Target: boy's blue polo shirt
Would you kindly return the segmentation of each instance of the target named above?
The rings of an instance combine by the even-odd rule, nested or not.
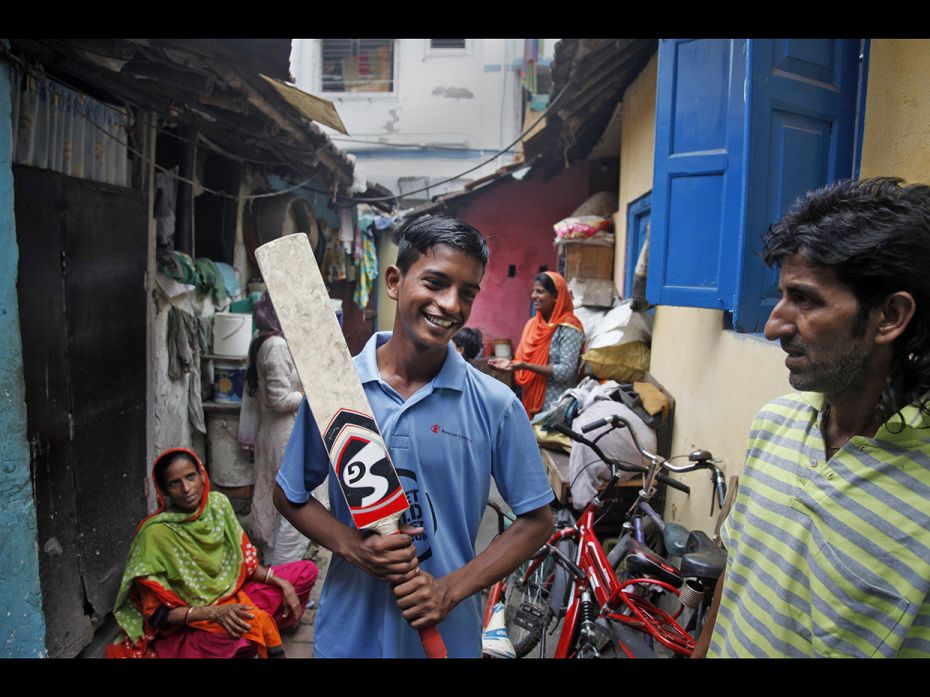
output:
[[[436,377],[406,401],[379,376],[375,349],[391,337],[389,332],[375,334],[353,361],[411,506],[403,521],[426,530],[415,543],[422,568],[438,578],[466,565],[475,555],[474,543],[488,499],[492,475],[503,498],[518,516],[550,503],[553,495],[528,418],[519,400],[505,385],[468,365],[450,342],[446,359]],[[424,657],[418,634],[405,623],[389,586],[333,554],[315,622],[314,653],[320,657]],[[292,503],[304,503],[331,469],[314,417],[303,400],[276,480]],[[479,657],[481,649],[481,594],[476,594],[459,604],[438,626],[451,657]],[[332,514],[343,523],[352,524],[347,505],[333,477],[328,479]]]

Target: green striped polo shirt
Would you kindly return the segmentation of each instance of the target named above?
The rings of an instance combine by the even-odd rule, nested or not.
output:
[[[908,406],[882,426],[873,438],[855,436],[827,462],[821,425],[824,396],[814,393],[787,395],[766,405],[757,415],[749,435],[747,457],[737,499],[721,533],[728,552],[724,589],[708,655],[716,657],[815,657],[930,656],[930,420],[914,406]]]

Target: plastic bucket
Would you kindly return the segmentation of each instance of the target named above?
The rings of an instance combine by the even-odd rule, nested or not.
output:
[[[494,341],[494,353],[495,357],[504,358],[511,358],[513,354],[511,339],[498,339]]]
[[[224,312],[214,314],[213,323],[213,351],[214,355],[242,358],[247,356],[251,339],[252,317],[247,314]]]
[[[216,360],[214,367],[214,401],[228,403],[241,403],[247,367],[243,361],[228,361]]]

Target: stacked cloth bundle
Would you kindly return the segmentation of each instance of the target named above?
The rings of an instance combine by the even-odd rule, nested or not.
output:
[[[621,387],[619,383],[609,380],[601,383],[590,377],[585,379],[575,388],[566,390],[555,408],[535,419],[537,438],[545,432],[540,428],[550,424],[555,420],[570,420],[572,429],[579,432],[587,425],[603,418],[616,415],[627,421],[646,450],[656,452],[656,433],[630,408],[613,398]],[[609,469],[588,446],[576,443],[570,448],[569,465],[569,477],[573,506],[580,509],[586,506],[598,491],[609,479]],[[640,465],[645,464],[627,429],[614,429],[597,443],[609,457]],[[667,402],[659,390],[649,383],[634,383],[649,413],[660,413]],[[589,439],[594,440],[611,427],[606,425],[585,434]],[[620,481],[632,479],[639,475],[622,471]]]

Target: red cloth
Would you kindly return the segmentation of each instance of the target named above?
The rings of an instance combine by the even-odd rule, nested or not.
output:
[[[557,326],[568,325],[584,332],[582,323],[573,312],[573,302],[565,280],[560,274],[550,271],[545,272],[553,281],[557,290],[556,302],[548,322],[538,313],[528,320],[524,328],[515,356],[515,360],[537,365],[548,365],[551,340]],[[530,418],[540,411],[544,403],[547,378],[539,373],[527,370],[516,370],[514,376],[516,381],[523,389],[522,402]]]
[[[155,639],[151,645],[159,658],[238,658],[255,656],[260,648],[256,643],[244,637],[238,639],[225,632],[216,633],[197,626],[204,623],[196,623],[175,633]],[[268,613],[279,627],[295,623],[295,618],[285,623],[282,591],[276,586],[248,580],[241,590],[258,609]],[[294,587],[301,604],[305,606],[319,571],[313,562],[303,560],[272,567],[275,575],[289,581]]]

